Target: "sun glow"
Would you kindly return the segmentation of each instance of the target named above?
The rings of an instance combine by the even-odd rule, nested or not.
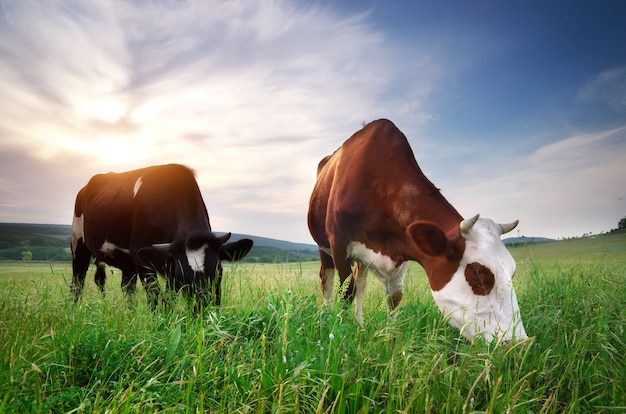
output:
[[[105,122],[112,123],[118,122],[126,113],[127,109],[126,106],[120,100],[111,98],[104,98],[93,101],[89,107],[90,116]]]
[[[144,147],[135,142],[130,139],[114,138],[102,135],[94,146],[93,151],[97,157],[110,164],[121,164],[132,160],[144,158],[145,154]]]

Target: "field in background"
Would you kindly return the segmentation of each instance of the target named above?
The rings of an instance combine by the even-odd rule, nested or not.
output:
[[[199,319],[189,314],[182,300],[171,313],[147,311],[143,289],[139,287],[135,305],[129,305],[119,290],[120,277],[117,271],[110,272],[104,299],[97,291],[89,273],[84,298],[77,306],[69,299],[70,265],[66,263],[0,262],[0,412],[268,412],[475,412],[623,412],[626,408],[626,306],[626,233],[569,241],[511,248],[518,265],[515,283],[526,329],[531,339],[513,346],[467,342],[441,317],[431,297],[424,272],[416,263],[409,266],[404,299],[398,311],[387,317],[381,285],[371,276],[364,302],[365,325],[355,324],[351,309],[322,307],[317,263],[261,264],[238,264],[226,268],[222,310],[208,311]]]

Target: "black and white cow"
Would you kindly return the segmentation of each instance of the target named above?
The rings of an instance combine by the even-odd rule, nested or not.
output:
[[[221,301],[222,260],[236,261],[248,254],[253,244],[251,239],[243,239],[233,243],[226,243],[230,237],[230,233],[218,237],[212,232],[207,211],[192,170],[182,165],[171,164],[144,168],[127,172],[95,175],[79,192],[76,199],[71,238],[73,277],[71,290],[77,301],[81,296],[85,278],[92,256],[98,266],[95,277],[97,285],[103,290],[105,277],[104,264],[119,268],[122,272],[122,289],[127,294],[134,293],[138,274],[146,290],[149,304],[153,307],[157,305],[160,292],[157,281],[157,273],[165,276],[168,290],[182,293],[189,299],[194,299],[199,307],[208,305],[207,297],[211,294],[214,305],[219,306]]]

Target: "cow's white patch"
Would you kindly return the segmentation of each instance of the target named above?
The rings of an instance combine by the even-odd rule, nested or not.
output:
[[[362,263],[355,275],[355,317],[359,323],[363,323],[362,310],[362,299],[366,285],[367,270],[372,270],[380,282],[384,284],[385,295],[394,295],[402,292],[405,274],[408,262],[403,262],[398,264],[389,257],[379,252],[375,252],[362,243],[357,241],[348,243],[347,251],[348,257]]]
[[[382,275],[388,275],[394,272],[397,268],[396,263],[389,257],[379,252],[376,252],[369,248],[364,243],[353,241],[348,244],[347,249],[347,257],[357,260],[373,270]]]
[[[139,177],[135,183],[133,191],[133,197],[137,197],[136,196],[142,184],[142,177]]]
[[[512,277],[515,271],[515,262],[500,238],[501,231],[497,224],[488,219],[479,219],[468,234],[462,234],[466,242],[465,252],[458,268],[447,285],[438,291],[432,291],[433,297],[439,308],[446,317],[450,317],[450,323],[461,330],[462,334],[470,341],[476,334],[483,334],[487,341],[497,338],[501,340],[509,340],[513,338],[519,340],[527,338],[520,315],[519,307],[512,283]],[[486,295],[476,295],[465,278],[465,269],[468,264],[475,262],[479,263],[490,269],[494,276],[495,282],[493,289]]]
[[[82,238],[84,241],[84,215],[81,214],[79,217],[74,216],[72,223],[71,242],[72,250],[75,253],[78,242],[78,240]]]
[[[129,250],[124,248],[119,247],[113,243],[109,242],[110,241],[105,240],[101,246],[100,251],[106,255],[112,255],[115,250],[120,251],[126,254],[130,254]]]
[[[188,262],[191,268],[196,272],[204,272],[205,250],[209,245],[205,244],[203,246],[196,250],[187,249],[186,252]]]

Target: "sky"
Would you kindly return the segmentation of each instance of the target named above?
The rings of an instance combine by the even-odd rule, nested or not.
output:
[[[0,222],[71,224],[76,193],[94,174],[175,162],[194,168],[215,231],[228,231],[312,244],[305,219],[318,163],[370,120],[389,118],[406,134],[422,171],[465,218],[478,213],[502,223],[521,220],[513,236],[562,238],[612,230],[626,214],[626,5],[621,1],[426,1],[350,0],[332,1],[234,0],[220,1],[146,0],[0,1]]]

